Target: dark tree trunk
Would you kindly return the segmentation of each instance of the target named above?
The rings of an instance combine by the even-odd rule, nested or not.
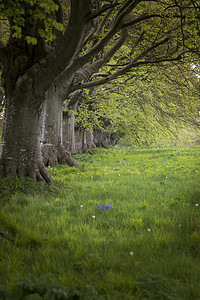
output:
[[[24,177],[28,176],[38,181],[54,182],[46,170],[42,159],[40,147],[40,132],[41,112],[42,110],[40,105],[35,105],[40,101],[34,101],[33,79],[26,77],[18,81],[18,85],[13,92],[6,91],[6,102],[4,124],[2,139],[0,162],[0,176],[5,177]]]
[[[117,141],[112,133],[108,131],[103,131],[95,130],[94,133],[94,143],[96,146],[97,147],[109,148],[109,146],[115,146],[117,143]]]
[[[81,130],[75,129],[75,153],[87,153],[91,154],[90,149],[96,147],[94,143],[93,137],[93,133],[91,129],[91,131]]]
[[[12,27],[13,23],[10,17],[10,36],[6,45],[0,42],[0,65],[6,98],[6,104],[4,124],[0,157],[0,176],[5,177],[13,177],[17,176],[22,177],[28,176],[36,180],[41,180],[47,182],[53,182],[45,167],[42,157],[40,136],[41,132],[41,124],[43,112],[43,104],[45,100],[45,94],[53,83],[56,84],[62,77],[63,80],[58,89],[66,94],[69,87],[72,83],[74,73],[85,64],[86,61],[75,64],[75,59],[78,55],[92,17],[91,0],[74,0],[69,2],[71,3],[69,20],[65,31],[57,40],[46,48],[44,40],[38,33],[38,29],[44,29],[45,20],[35,19],[30,16],[28,3],[25,4],[24,17],[26,26],[22,28],[22,36],[19,38],[14,37]],[[61,141],[55,146],[59,149],[58,162],[70,161]],[[37,44],[33,45],[26,42],[28,35],[37,39]],[[54,98],[56,103],[56,107],[60,105],[60,99]],[[61,10],[61,2],[57,1],[60,5],[59,10]],[[55,117],[55,127],[58,125]],[[45,120],[50,122],[49,117]],[[52,20],[56,19],[52,15]],[[24,3],[19,4],[23,7]],[[59,113],[61,114],[62,108]]]
[[[94,148],[95,146],[93,139],[93,133],[92,129],[91,131],[78,130],[75,125],[75,114],[73,113],[64,112],[63,117],[63,145],[68,152],[72,154],[85,153],[89,153],[90,151],[89,150],[90,148]],[[76,106],[75,105],[71,111],[76,112]]]
[[[63,145],[68,152],[72,154],[78,153],[76,151],[75,132],[75,114],[68,111],[65,111],[63,115]],[[76,105],[71,108],[71,111],[76,112]]]
[[[42,152],[43,159],[45,166],[52,166],[58,163],[66,164],[73,166],[78,164],[72,159],[70,152],[65,149],[63,145],[62,131],[63,123],[63,114],[62,110],[63,106],[63,101],[56,89],[55,85],[52,85],[46,94],[46,98],[44,104],[44,108],[42,122],[41,142]]]

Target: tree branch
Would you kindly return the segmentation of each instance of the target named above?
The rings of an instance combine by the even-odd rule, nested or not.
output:
[[[113,47],[112,47],[107,51],[103,57],[90,64],[86,67],[79,70],[75,75],[73,81],[73,85],[81,81],[88,81],[92,74],[98,72],[100,68],[108,62],[117,50],[119,50],[125,41],[128,35],[128,34],[127,30],[123,30],[120,37]],[[69,75],[68,73],[68,69],[67,69],[57,78],[57,83],[62,86],[64,92],[63,96],[66,96],[68,85],[67,79]]]
[[[125,15],[131,12],[142,0],[127,0],[116,16],[114,21],[109,30],[100,41],[95,44],[94,47],[85,54],[81,56],[74,61],[73,68],[77,68],[78,69],[83,65],[87,63],[105,47],[110,40],[117,32],[123,28],[125,28],[133,24],[131,20],[131,24],[127,23],[127,24],[123,23],[123,19]],[[134,20],[134,24],[136,24],[144,20],[152,18],[160,15],[150,15],[146,16],[143,16]],[[126,3],[127,3],[128,7],[126,7]],[[126,9],[129,8],[130,10]]]
[[[78,89],[89,88],[102,85],[103,84],[105,84],[119,77],[120,76],[125,74],[131,70],[131,69],[145,65],[151,64],[155,64],[163,62],[169,62],[181,60],[183,52],[181,55],[180,53],[177,57],[171,58],[163,58],[155,60],[149,60],[139,61],[135,61],[135,60],[122,69],[110,75],[104,79],[101,79],[94,81],[84,83],[80,83],[75,85],[71,87],[70,92],[72,92]]]
[[[58,9],[58,10],[54,12],[56,21],[62,24],[63,26],[64,20],[63,8],[60,0],[53,0],[55,4],[57,4],[59,8]],[[58,39],[62,36],[62,32],[54,28],[53,31],[53,32],[56,36],[57,40]]]
[[[0,40],[0,65],[2,68],[1,63],[3,65],[7,59],[6,57],[5,48],[6,47],[4,43]]]
[[[93,78],[98,77],[107,77],[111,74],[107,73],[103,73],[99,72],[100,73],[94,73],[90,76],[89,80],[91,81]]]
[[[118,1],[117,3],[113,3],[108,5],[104,5],[98,12],[92,15],[91,19],[93,19],[97,17],[106,11],[114,8],[119,5]]]
[[[85,32],[91,15],[91,0],[71,0],[71,8],[70,19],[66,30],[63,36],[55,46],[55,49],[44,59],[37,65],[30,69],[30,73],[32,72],[36,80],[37,92],[40,95],[42,91],[47,90],[51,83],[65,70],[66,66],[70,64],[76,56],[79,50],[85,36]]]
[[[113,11],[113,9],[109,9],[109,11],[107,12],[102,20],[99,25],[95,33],[94,34],[93,38],[97,38],[100,34],[103,28],[103,27],[111,14]]]
[[[151,15],[145,14],[137,18],[127,22],[123,22],[122,27],[123,28],[131,26],[143,21],[144,21],[154,18],[165,18],[159,14],[153,14]]]

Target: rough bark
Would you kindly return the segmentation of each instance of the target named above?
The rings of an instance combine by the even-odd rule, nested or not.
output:
[[[63,108],[63,102],[59,95],[59,91],[57,92],[55,85],[52,85],[46,94],[46,98],[44,104],[43,116],[42,121],[41,144],[42,151],[42,155],[45,166],[52,166],[58,163],[66,164],[73,166],[78,164],[72,159],[70,152],[65,149],[63,145],[62,131],[63,117],[62,106]]]
[[[91,154],[93,153],[89,150],[96,147],[94,142],[93,131],[94,130],[89,131],[83,130],[75,129],[75,135],[74,133],[75,139],[75,143],[74,154],[82,153],[86,153]]]
[[[2,76],[4,84],[6,108],[2,141],[0,161],[0,176],[7,177],[24,176],[28,176],[36,180],[41,180],[47,182],[53,181],[46,170],[42,158],[40,146],[40,140],[42,109],[42,105],[45,100],[45,94],[56,79],[68,65],[72,63],[80,49],[91,14],[91,0],[73,0],[71,3],[71,9],[70,18],[67,29],[63,35],[59,35],[59,39],[50,47],[46,47],[43,39],[39,37],[37,29],[42,28],[41,21],[36,20],[32,23],[30,16],[25,13],[25,21],[26,25],[22,31],[22,38],[17,39],[12,37],[12,29],[7,46],[0,44],[0,66],[3,70]],[[61,144],[60,143],[59,147],[58,162],[71,161]],[[25,39],[26,36],[35,36],[37,39],[37,45],[28,45]],[[72,78],[72,74],[69,74],[68,83],[70,85]],[[11,29],[13,24],[11,18],[10,23]]]
[[[75,146],[76,148],[75,139],[75,124],[74,126],[75,119],[75,115],[74,113],[70,113],[66,111],[63,115],[63,145],[68,152],[72,154],[74,154],[76,153]],[[76,112],[76,108],[74,105],[73,110],[75,112]]]
[[[94,133],[94,143],[96,147],[110,148],[108,147],[113,146],[115,146],[117,144],[117,140],[114,137],[112,133],[107,131],[103,132],[104,131],[95,130]]]
[[[6,102],[4,124],[1,149],[0,168],[0,176],[5,177],[24,177],[28,176],[38,181],[43,181],[48,183],[53,181],[52,179],[46,170],[43,163],[40,148],[40,137],[41,107],[32,105],[34,101],[33,97],[34,93],[33,88],[33,82],[31,78],[24,77],[18,85],[14,92],[6,96]]]
[[[3,67],[2,77],[4,81],[4,86],[6,98],[6,112],[1,153],[0,176],[30,176],[36,180],[53,181],[45,170],[41,157],[39,136],[40,130],[41,106],[44,100],[44,95],[52,84],[56,84],[59,91],[60,101],[65,99],[70,92],[99,85],[110,81],[122,75],[139,66],[167,61],[174,61],[181,59],[182,43],[175,44],[170,52],[170,40],[176,39],[176,31],[180,33],[180,24],[176,28],[177,18],[170,23],[162,14],[164,7],[160,12],[160,16],[150,15],[144,11],[143,15],[127,21],[126,16],[143,0],[127,0],[123,2],[118,2],[119,7],[108,29],[100,36],[102,25],[95,30],[99,40],[81,54],[81,50],[88,35],[91,22],[100,13],[101,9],[94,14],[91,7],[93,0],[71,0],[71,7],[69,21],[66,29],[50,47],[46,47],[43,39],[39,37],[36,29],[44,27],[43,20],[35,19],[33,23],[30,15],[25,13],[25,26],[22,31],[22,38],[12,38],[12,19],[10,25],[11,33],[7,46],[0,44],[0,63]],[[128,26],[137,25],[148,20],[153,20],[158,17],[162,17],[164,25],[150,42],[147,31],[146,36],[147,44],[143,44],[138,48],[122,69],[117,69],[104,79],[88,82],[88,77],[95,71],[90,62],[95,62],[95,68],[99,68],[107,62],[125,40],[123,35],[113,47],[109,47],[114,41],[114,36]],[[37,38],[37,45],[26,44],[25,37],[32,36]],[[104,48],[103,61],[98,59],[99,55]],[[141,30],[135,32],[140,39]],[[158,49],[168,50],[158,52]],[[57,15],[56,19],[63,18]],[[24,1],[18,1],[23,5]],[[60,0],[55,1],[60,4]]]

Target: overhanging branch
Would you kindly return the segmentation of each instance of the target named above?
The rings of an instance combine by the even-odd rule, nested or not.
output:
[[[96,13],[92,15],[91,19],[93,19],[97,17],[106,11],[110,9],[112,9],[119,5],[119,4],[117,1],[116,3],[108,4],[110,5],[105,5]]]
[[[77,84],[77,82],[88,81],[91,76],[93,73],[97,73],[101,67],[107,63],[116,52],[124,43],[128,35],[128,34],[127,30],[123,30],[120,37],[116,43],[105,53],[103,57],[90,64],[86,67],[79,70],[78,71],[74,76],[72,86]],[[57,80],[58,84],[62,86],[65,95],[66,95],[66,91],[68,87],[68,85],[65,90],[65,86],[69,75],[68,70],[68,69],[66,69],[58,78]]]
[[[103,79],[100,79],[95,81],[77,84],[71,87],[70,92],[72,92],[78,89],[89,88],[102,85],[108,83],[113,80],[119,77],[120,76],[125,74],[131,70],[131,69],[139,67],[144,65],[155,64],[163,62],[169,62],[181,60],[182,54],[181,54],[174,58],[164,58],[156,60],[151,60],[139,61],[132,63],[131,63],[126,67],[110,75]]]

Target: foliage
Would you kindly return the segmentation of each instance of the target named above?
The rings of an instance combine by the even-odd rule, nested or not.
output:
[[[12,103],[18,107],[14,110],[9,104],[12,98],[24,100],[24,105],[35,110],[34,116],[40,117],[42,104],[46,101],[46,97],[49,87],[56,86],[53,93],[57,101],[63,101],[69,94],[84,88],[89,88],[107,83],[117,78],[121,81],[121,75],[136,71],[140,68],[158,63],[171,62],[182,60],[188,57],[192,63],[198,58],[199,52],[198,30],[190,30],[191,22],[198,28],[198,2],[194,0],[192,8],[188,7],[188,0],[180,1],[169,0],[160,2],[139,1],[100,1],[76,0],[67,2],[48,0],[38,0],[6,1],[2,0],[0,4],[0,13],[10,24],[10,37],[6,46],[0,44],[0,57],[3,70],[3,77],[5,92],[7,96],[6,115],[11,116],[9,110],[17,114],[22,110],[14,100]],[[146,110],[137,103],[133,103],[136,114],[125,119],[130,108],[128,100],[124,106],[119,101],[112,104],[118,111],[112,123],[123,132],[128,128],[132,127],[132,135],[137,144],[142,144],[148,140],[149,135],[157,135],[157,127],[155,131],[154,129],[163,113],[170,115],[165,111],[166,103],[157,109],[152,101],[155,96],[153,91],[142,95],[146,103]],[[4,144],[1,162],[5,162],[0,176],[10,176],[7,162],[10,158],[6,149],[11,139],[15,140],[17,150],[10,154],[16,167],[12,168],[20,175],[29,174],[34,178],[38,178],[47,182],[52,180],[45,171],[41,174],[34,170],[23,170],[29,169],[30,163],[25,166],[20,165],[18,152],[22,143],[21,135],[5,124],[5,129],[4,133],[7,137]],[[100,106],[98,115],[91,110],[87,110],[83,107],[81,119],[84,119],[84,129],[88,128],[87,120],[91,120],[101,126],[101,118],[106,110]],[[24,85],[24,90],[30,93],[26,103],[18,84]],[[163,122],[159,127],[163,131],[163,127],[170,124],[169,133],[175,124]],[[26,158],[26,162],[33,160],[42,165],[38,157]],[[68,7],[65,7],[63,21],[62,4],[68,6],[71,2],[70,17]],[[106,73],[100,75],[96,72],[103,67]],[[56,43],[50,43],[45,44],[45,40],[52,41],[56,37]],[[60,34],[62,27],[63,22],[65,29],[64,34]],[[156,96],[158,100],[162,97],[162,91]],[[122,116],[117,109],[122,107]],[[25,151],[27,157],[31,152]],[[112,112],[108,110],[106,117]],[[39,125],[33,131],[39,130]],[[19,120],[13,116],[12,120]],[[30,139],[37,136],[33,134]],[[70,19],[70,25],[66,25]],[[24,112],[28,110],[24,106]],[[148,122],[144,122],[147,116]],[[33,153],[39,153],[39,149]],[[23,119],[24,123],[29,120]],[[23,118],[27,117],[25,112]],[[157,122],[152,122],[155,118]],[[193,42],[193,46],[189,45]]]
[[[52,0],[42,1],[44,0],[34,0],[12,1],[14,0],[6,1],[2,0],[0,4],[0,16],[4,16],[5,21],[2,23],[6,25],[6,21],[5,16],[8,20],[12,20],[12,25],[11,29],[13,38],[21,39],[23,34],[23,29],[27,21],[27,15],[32,19],[32,24],[37,20],[43,21],[45,27],[44,29],[40,28],[38,30],[38,34],[43,38],[51,42],[56,36],[52,33],[52,29],[54,28],[61,31],[63,30],[63,26],[58,22],[51,17],[51,13],[58,10],[58,5]],[[28,44],[37,44],[37,38],[32,36],[27,35],[25,38]]]
[[[20,299],[81,299],[151,299],[197,299],[200,293],[198,279],[200,275],[199,264],[200,239],[199,226],[199,176],[200,172],[199,157],[200,147],[175,147],[167,145],[163,147],[149,147],[135,148],[127,142],[110,149],[93,149],[94,155],[81,154],[75,157],[82,168],[70,168],[63,165],[48,169],[58,185],[55,191],[42,184],[31,183],[30,179],[6,179],[1,182],[1,191],[4,201],[0,203],[0,237],[1,241],[0,252],[1,297]],[[101,211],[96,205],[106,204],[112,202],[112,208]]]
[[[191,69],[191,65],[177,63],[169,65],[164,63],[158,66],[147,67],[130,72],[122,79],[115,80],[113,83],[97,89],[91,96],[88,96],[85,102],[85,106],[81,105],[79,109],[78,122],[86,122],[82,115],[90,102],[90,114],[97,115],[91,120],[87,119],[88,126],[98,126],[99,121],[103,119],[107,119],[111,122],[107,130],[114,131],[127,137],[135,144],[139,145],[144,144],[151,144],[163,139],[179,142],[186,140],[182,133],[185,129],[190,128],[191,136],[193,131],[199,132],[200,125],[199,118],[200,99],[198,78],[195,72]],[[86,113],[85,118],[88,118]]]

